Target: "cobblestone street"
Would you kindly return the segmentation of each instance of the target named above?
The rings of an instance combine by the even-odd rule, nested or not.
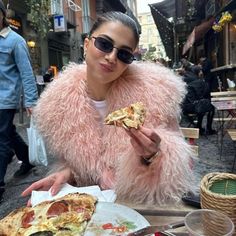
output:
[[[197,142],[199,149],[199,157],[196,161],[194,166],[194,170],[196,177],[196,185],[200,185],[200,179],[206,174],[210,172],[220,171],[221,172],[230,172],[232,168],[233,159],[234,153],[234,147],[232,142],[227,135],[224,140],[223,154],[220,160],[219,152],[217,144],[217,135],[213,135],[211,136],[201,136]],[[13,159],[12,163],[8,167],[6,179],[6,191],[4,195],[4,199],[0,206],[0,219],[14,209],[25,205],[28,199],[29,198],[22,198],[20,195],[23,190],[33,182],[41,178],[46,175],[47,171],[50,169],[50,165],[47,167],[36,167],[25,177],[21,179],[17,179],[13,178],[14,172],[18,169],[20,165],[16,159]],[[17,129],[24,139],[27,141],[26,127],[29,125],[29,119],[26,117],[24,117],[24,125],[19,125],[19,119],[18,114],[15,118],[15,122],[17,126]]]

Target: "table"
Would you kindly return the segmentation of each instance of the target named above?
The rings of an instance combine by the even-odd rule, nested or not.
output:
[[[228,123],[228,127],[230,127],[233,121],[236,121],[236,100],[229,97],[228,96],[228,100],[225,100],[211,101],[212,105],[216,108],[218,116],[218,118],[214,118],[214,120],[219,122],[218,130],[220,131],[220,142],[218,139],[218,143],[220,143],[220,158],[221,158],[222,154],[223,143],[223,139],[225,134],[225,125],[226,121]]]
[[[230,99],[232,100],[227,99],[229,100],[212,101],[211,102],[214,107],[218,110],[224,111],[227,110],[225,111],[230,110],[235,110],[236,108],[236,100]]]
[[[223,91],[219,92],[212,92],[210,93],[211,97],[215,97],[213,98],[218,97],[225,97],[236,96],[236,91]]]
[[[169,205],[161,207],[161,206],[150,205],[140,204],[136,204],[128,202],[118,200],[117,203],[120,204],[125,205],[135,210],[145,217],[150,224],[153,225],[161,225],[179,221],[183,220],[186,214],[187,214],[191,211],[196,210],[197,208],[190,206],[187,205],[181,202],[175,205]],[[182,227],[172,230],[169,231],[177,234],[175,235],[182,236],[186,236],[188,235],[185,227]]]

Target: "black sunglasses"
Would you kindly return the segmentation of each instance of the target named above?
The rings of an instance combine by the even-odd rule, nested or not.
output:
[[[116,48],[118,52],[117,53],[117,58],[121,61],[126,64],[131,64],[133,62],[134,58],[133,54],[130,52],[124,49],[120,49],[116,47],[114,47],[113,43],[107,39],[106,39],[102,37],[97,37],[91,36],[93,37],[90,37],[95,39],[94,44],[95,47],[103,52],[108,53],[112,52],[113,48]]]

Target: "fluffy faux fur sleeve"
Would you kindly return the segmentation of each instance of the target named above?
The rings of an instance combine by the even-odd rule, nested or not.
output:
[[[80,103],[83,103],[86,98],[85,97],[83,88],[85,83],[84,81],[85,74],[85,70],[84,66],[74,64],[70,64],[65,71],[60,74],[57,79],[56,79],[47,86],[41,95],[37,105],[34,109],[34,115],[39,132],[43,135],[45,139],[50,152],[59,159],[64,157],[65,153],[68,148],[68,144],[69,140],[73,135],[75,131],[74,123],[79,119],[79,115],[74,112],[74,107],[78,107]],[[79,93],[82,96],[78,96]],[[83,100],[80,98],[83,97]]]
[[[117,184],[116,189],[120,197],[126,199],[128,198],[134,201],[141,202],[145,201],[151,203],[163,204],[169,201],[179,201],[184,193],[188,191],[194,191],[194,180],[191,165],[193,154],[190,147],[183,138],[179,130],[178,119],[180,115],[180,104],[185,94],[185,85],[180,78],[174,75],[174,73],[165,67],[154,64],[137,63],[124,76],[123,86],[128,86],[132,83],[135,88],[135,94],[129,93],[127,100],[132,96],[144,102],[147,108],[147,115],[144,126],[155,129],[161,139],[159,156],[148,166],[143,165],[138,156],[132,150],[126,154],[126,158],[122,159],[119,168]]]

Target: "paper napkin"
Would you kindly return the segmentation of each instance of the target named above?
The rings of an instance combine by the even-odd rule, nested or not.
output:
[[[114,202],[116,199],[116,195],[114,191],[112,190],[104,190],[102,191],[99,186],[95,185],[94,186],[82,187],[75,187],[68,184],[64,184],[60,191],[54,196],[52,196],[50,190],[48,191],[32,191],[31,200],[32,207],[44,201],[51,200],[53,200],[64,196],[70,193],[74,193],[78,192],[81,193],[85,193],[90,194],[98,198],[98,201],[103,202]]]
[[[235,85],[234,81],[231,81],[231,80],[227,78],[228,87],[230,88],[234,88],[235,86]]]

